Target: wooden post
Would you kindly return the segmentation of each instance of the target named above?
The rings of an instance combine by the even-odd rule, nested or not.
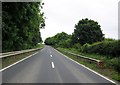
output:
[[[103,69],[104,67],[104,62],[100,60],[98,63],[99,68]]]

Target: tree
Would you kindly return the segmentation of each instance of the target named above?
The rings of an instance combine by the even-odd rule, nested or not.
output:
[[[2,5],[2,14],[3,12],[2,17],[2,47],[4,52],[7,51],[12,51],[17,50],[28,49],[33,47],[42,40],[39,32],[40,28],[41,26],[41,28],[45,26],[44,15],[45,14],[41,12],[42,7],[41,2],[9,2],[11,3],[7,2],[3,2]]]
[[[102,41],[104,38],[104,34],[102,32],[101,27],[98,23],[98,22],[92,20],[88,20],[87,18],[85,19],[83,19],[79,21],[77,25],[75,25],[74,33],[72,34],[72,38],[73,42],[72,40],[73,43],[77,43],[77,42],[81,44],[82,45],[87,43],[91,44],[95,42]]]
[[[53,45],[54,46],[55,45],[55,41],[54,37],[50,37],[46,38],[46,39],[44,43],[47,45]]]
[[[59,47],[70,47],[71,39],[71,35],[66,34],[68,33],[62,32],[61,33],[57,33],[56,35],[52,37],[48,37],[45,41],[44,43],[47,45],[51,45]]]

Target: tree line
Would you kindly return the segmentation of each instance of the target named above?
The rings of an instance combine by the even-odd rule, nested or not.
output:
[[[64,44],[71,43],[71,44],[67,46],[67,45],[63,45],[65,46],[70,47],[68,46],[72,47],[70,46],[77,44],[75,43],[80,43],[78,44],[83,45],[87,43],[92,44],[92,43],[104,40],[104,34],[103,34],[99,24],[97,24],[99,23],[93,20],[89,20],[88,18],[84,19],[83,19],[78,22],[75,26],[74,33],[73,31],[72,35],[68,35],[68,34],[64,32],[56,34],[55,36],[47,38],[45,41],[45,44],[51,45],[55,45],[55,47],[57,43],[58,45],[59,41],[63,44],[64,42]],[[64,46],[62,45],[60,45],[60,46]]]
[[[19,50],[27,49],[32,48],[38,43],[42,41],[41,35],[40,32],[40,28],[43,28],[45,25],[44,13],[41,11],[42,7],[42,3],[40,2],[3,2],[2,5],[2,50],[3,52]]]
[[[102,34],[101,26],[97,23],[99,22],[89,19],[85,18],[87,19],[83,19],[78,22],[75,26],[74,33],[73,31],[72,35],[68,35],[68,34],[64,32],[60,33],[57,33],[55,36],[47,38],[45,41],[46,46],[47,45],[51,45],[56,47],[71,48],[75,48],[81,52],[88,53],[96,53],[104,55],[110,55],[112,57],[120,56],[120,47],[119,43],[120,45],[120,40],[109,39],[105,39],[103,32]]]

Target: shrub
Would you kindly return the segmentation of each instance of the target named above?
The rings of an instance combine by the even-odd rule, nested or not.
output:
[[[80,47],[82,47],[80,43],[77,43],[73,45],[73,48],[80,49],[82,48]]]
[[[120,73],[120,56],[119,58],[115,58],[111,59],[111,64],[114,69]]]
[[[84,52],[88,53],[88,52],[90,48],[90,44],[87,43],[83,45],[81,51]]]
[[[120,56],[120,48],[119,50],[120,46],[120,40],[116,40],[112,41],[104,41],[92,44],[93,45],[84,44],[82,48],[84,48],[82,50],[84,51],[82,52],[92,53],[96,53],[104,55],[109,55],[113,57]]]

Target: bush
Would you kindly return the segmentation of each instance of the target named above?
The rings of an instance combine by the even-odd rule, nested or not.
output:
[[[120,73],[120,56],[119,58],[115,58],[111,59],[111,63],[110,61],[112,67],[117,71]]]
[[[71,39],[67,38],[69,39],[63,40],[58,42],[58,47],[68,48],[72,47],[71,43]]]
[[[80,43],[77,43],[73,45],[73,48],[81,50],[81,46],[82,47]]]
[[[82,52],[88,53],[88,52],[90,48],[89,46],[91,45],[87,43],[83,45],[81,49]]]
[[[84,44],[83,46],[83,50],[82,48],[83,52],[90,53],[96,53],[104,55],[109,55],[113,57],[120,56],[120,48],[119,50],[120,46],[120,40],[116,40],[112,41],[104,41],[92,44],[93,45]]]

